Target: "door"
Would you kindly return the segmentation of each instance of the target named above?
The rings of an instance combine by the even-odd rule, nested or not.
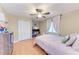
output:
[[[31,23],[29,21],[25,21],[21,20],[19,21],[18,22],[18,38],[19,40],[23,40],[31,38]]]

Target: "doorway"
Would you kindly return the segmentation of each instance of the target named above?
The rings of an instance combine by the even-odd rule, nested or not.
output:
[[[18,38],[19,40],[23,40],[31,38],[32,35],[31,30],[31,23],[29,21],[19,20],[18,23]]]

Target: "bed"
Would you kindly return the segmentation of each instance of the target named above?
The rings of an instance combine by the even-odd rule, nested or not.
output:
[[[53,35],[46,34],[36,37],[35,41],[37,45],[39,45],[47,54],[52,55],[79,55],[79,52],[75,51],[75,50],[68,46],[67,46],[61,42],[61,41],[65,38],[58,35]]]

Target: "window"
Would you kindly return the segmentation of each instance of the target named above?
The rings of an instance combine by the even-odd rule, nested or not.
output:
[[[55,30],[53,22],[51,22],[49,27],[48,32],[52,32],[56,33],[56,30]]]

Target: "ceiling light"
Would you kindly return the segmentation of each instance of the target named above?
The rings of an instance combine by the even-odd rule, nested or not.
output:
[[[39,13],[37,16],[38,16],[39,18],[43,16]]]

